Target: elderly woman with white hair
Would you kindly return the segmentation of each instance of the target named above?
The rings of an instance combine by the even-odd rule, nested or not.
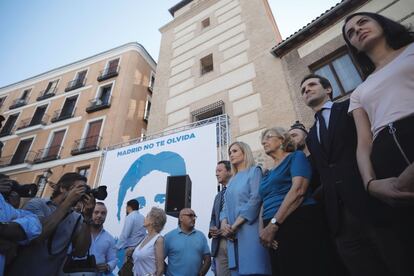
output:
[[[262,134],[261,140],[265,153],[274,160],[274,165],[263,177],[260,184],[259,193],[263,202],[262,218],[265,226],[261,231],[260,238],[263,245],[268,247],[272,265],[272,274],[282,276],[293,275],[312,275],[317,276],[332,275],[328,273],[327,252],[328,238],[322,236],[326,233],[323,227],[322,213],[308,190],[309,182],[312,172],[310,164],[305,155],[302,151],[295,151],[295,147],[288,132],[284,128],[276,127],[265,130]],[[277,249],[274,245],[275,240],[279,243]]]
[[[135,249],[132,255],[134,263],[133,271],[136,276],[148,275],[161,276],[164,272],[164,238],[160,234],[166,222],[166,215],[163,209],[153,207],[147,215],[144,221],[144,226],[147,230],[147,235],[139,245]]]

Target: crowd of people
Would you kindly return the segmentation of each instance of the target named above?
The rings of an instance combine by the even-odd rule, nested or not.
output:
[[[76,173],[67,173],[56,183],[51,199],[32,198],[21,211],[8,203],[11,188],[9,177],[1,176],[0,184],[0,275],[62,275],[92,266],[91,272],[100,275],[110,274],[115,268],[120,251],[125,252],[119,275],[167,275],[182,276],[205,275],[211,268],[216,275],[339,276],[414,276],[414,234],[414,147],[412,141],[414,134],[414,34],[402,25],[378,14],[363,12],[347,16],[342,30],[344,39],[353,58],[367,78],[356,89],[348,100],[332,102],[332,86],[327,78],[313,74],[304,77],[298,89],[305,104],[315,112],[315,122],[309,131],[298,121],[288,130],[281,127],[266,128],[260,138],[264,153],[272,160],[272,168],[266,169],[256,165],[251,148],[239,140],[228,147],[229,161],[219,161],[216,168],[217,181],[221,184],[221,190],[214,199],[208,236],[211,240],[211,250],[205,235],[195,228],[196,215],[193,209],[181,209],[178,219],[178,227],[162,236],[161,232],[167,220],[164,210],[153,207],[145,218],[139,211],[139,203],[135,199],[127,202],[127,216],[120,236],[117,242],[103,227],[107,212],[104,202],[96,202],[91,193],[85,193],[86,178]],[[80,201],[78,211],[72,211]]]

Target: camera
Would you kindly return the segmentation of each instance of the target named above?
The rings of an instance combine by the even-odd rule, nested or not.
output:
[[[10,187],[10,191],[6,193],[2,193],[4,197],[8,197],[12,191],[16,192],[20,197],[27,197],[31,198],[36,196],[38,190],[38,186],[37,185],[33,183],[29,184],[19,184],[17,181],[5,178],[7,179],[5,179],[0,180],[4,183],[9,183]]]
[[[101,200],[105,200],[107,196],[107,186],[100,186],[94,189],[91,189],[90,186],[86,185],[85,186],[85,192],[86,194],[91,195],[96,199]]]

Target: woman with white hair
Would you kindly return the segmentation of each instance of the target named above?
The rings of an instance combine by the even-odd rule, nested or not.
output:
[[[135,249],[132,255],[134,263],[133,271],[135,276],[149,275],[160,276],[164,274],[164,238],[160,234],[166,222],[166,215],[163,209],[153,207],[147,215],[144,221],[144,226],[147,230],[147,235],[139,245]]]

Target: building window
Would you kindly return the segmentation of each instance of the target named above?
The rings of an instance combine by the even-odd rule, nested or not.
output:
[[[26,163],[30,160],[27,159],[31,157],[32,156],[28,156],[29,150],[31,146],[34,139],[35,138],[31,138],[29,139],[21,140],[11,160],[10,165],[14,165],[19,164]]]
[[[3,96],[5,97],[0,97],[0,109],[2,107],[5,101],[7,96]]]
[[[42,197],[42,195],[45,189],[47,182],[47,178],[42,175],[38,175],[36,178],[36,183],[38,187],[38,191],[37,192],[36,197]]]
[[[148,87],[148,91],[149,89],[151,93],[152,92],[154,87],[155,79],[155,73],[151,71],[149,84]]]
[[[0,135],[0,137],[3,137],[11,134],[15,125],[16,122],[19,115],[20,114],[10,114],[6,122],[1,130]]]
[[[66,92],[80,88],[84,86],[86,78],[87,70],[83,70],[78,72],[77,72],[74,80],[68,82],[68,84],[66,88],[65,87],[65,92]]]
[[[223,101],[219,101],[217,102],[212,104],[204,107],[200,109],[196,110],[191,113],[192,116],[193,122],[204,120],[213,117],[224,114],[224,103]]]
[[[56,92],[54,91],[56,91],[59,80],[54,80],[49,82],[47,87],[45,91],[45,94],[54,93]]]
[[[204,57],[200,60],[201,68],[201,75],[203,75],[209,72],[213,71],[214,68],[213,63],[213,56],[214,55],[210,54]]]
[[[55,111],[52,119],[50,120],[53,122],[55,122],[71,118],[74,116],[76,103],[77,101],[78,95],[77,95],[70,97],[66,98],[62,109],[60,110]]]
[[[112,88],[113,84],[111,82],[111,84],[104,86],[100,87],[98,94],[95,100],[96,100],[97,105],[105,105],[109,104]]]
[[[92,122],[89,122],[87,126],[87,130],[85,135],[82,139],[76,140],[72,149],[71,154],[74,155],[95,151],[100,149],[101,136],[100,135],[100,134],[103,121],[101,118],[101,120],[97,120]]]
[[[151,105],[151,99],[149,99],[151,98],[147,99],[145,106],[144,117],[142,118],[146,121],[148,121],[150,113]]]
[[[36,108],[35,112],[30,122],[30,126],[32,126],[40,124],[46,124],[46,119],[48,118],[45,118],[45,114],[47,107],[47,105],[43,105],[45,106],[40,106]]]
[[[32,89],[27,89],[25,90],[24,90],[20,98],[20,100],[22,100],[27,101],[29,97],[31,90]]]
[[[209,27],[210,25],[210,18],[208,18],[204,19],[201,23],[201,25],[203,29]]]
[[[353,63],[349,55],[347,54],[340,53],[324,61],[323,61],[322,65],[312,68],[313,72],[326,78],[330,81],[333,89],[333,99],[338,98],[350,93],[362,82],[362,78],[356,67]]]
[[[89,176],[90,170],[90,166],[85,166],[77,168],[77,173],[78,173],[83,176],[87,178]]]

